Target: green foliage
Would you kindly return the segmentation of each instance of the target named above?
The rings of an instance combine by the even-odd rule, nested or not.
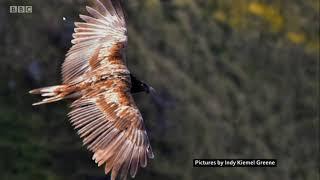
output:
[[[210,1],[172,0],[150,0],[146,1],[125,1],[129,28],[128,66],[133,73],[153,86],[161,96],[161,102],[156,103],[144,94],[134,96],[144,117],[155,156],[146,169],[140,171],[135,179],[183,179],[187,180],[232,179],[319,179],[319,112],[319,22],[319,2],[314,0],[299,1],[277,0],[268,1],[244,0],[237,1],[225,0]],[[73,22],[79,20],[78,12],[84,13],[85,2],[77,0],[61,1],[40,1],[32,0],[27,2],[16,1],[0,2],[0,29],[1,37],[0,62],[0,179],[7,180],[24,179],[29,180],[92,179],[89,177],[103,177],[103,170],[96,167],[89,153],[81,145],[81,141],[69,124],[66,116],[68,103],[64,102],[36,107],[30,105],[37,100],[27,94],[28,90],[36,87],[60,83],[60,66],[70,45]],[[192,163],[193,158],[277,158],[279,164],[277,168],[193,168]],[[8,6],[21,3],[33,5],[33,14],[7,14]],[[30,69],[38,71],[35,78]],[[61,19],[66,16],[66,22]]]

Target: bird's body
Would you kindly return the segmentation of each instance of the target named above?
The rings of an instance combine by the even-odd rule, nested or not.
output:
[[[62,66],[63,84],[55,86],[41,88],[30,91],[33,94],[40,94],[46,98],[33,105],[38,105],[58,101],[64,99],[73,99],[71,106],[71,112],[69,113],[70,121],[82,139],[87,148],[94,153],[93,158],[99,166],[106,164],[105,169],[106,174],[111,171],[111,176],[114,180],[120,172],[120,178],[125,179],[128,173],[134,178],[139,166],[144,167],[147,165],[147,158],[153,158],[153,153],[144,126],[142,117],[135,103],[131,93],[144,91],[148,92],[151,89],[146,84],[138,80],[131,74],[126,65],[124,53],[127,43],[127,31],[122,9],[118,1],[105,0],[104,3],[95,0],[95,8],[87,7],[87,10],[92,16],[79,15],[86,22],[75,22],[76,27],[72,42],[74,44],[68,52],[65,60]]]

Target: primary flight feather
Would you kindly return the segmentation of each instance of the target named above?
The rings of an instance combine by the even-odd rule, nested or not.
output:
[[[135,176],[139,167],[146,167],[148,158],[154,157],[143,122],[143,119],[131,94],[144,91],[148,93],[154,89],[140,81],[131,74],[125,63],[124,51],[127,45],[127,30],[123,10],[119,1],[103,0],[94,0],[94,4],[92,7],[86,6],[89,15],[79,15],[84,22],[76,22],[73,35],[72,46],[66,55],[66,58],[62,66],[62,75],[63,81],[62,85],[53,86],[41,88],[30,91],[31,94],[41,94],[45,99],[32,105],[37,105],[54,102],[64,99],[70,99],[74,100],[71,105],[71,111],[68,115],[71,123],[83,140],[83,144],[93,153],[93,159],[99,166],[104,165],[106,174],[110,172],[112,180],[117,178],[126,179],[127,175]]]

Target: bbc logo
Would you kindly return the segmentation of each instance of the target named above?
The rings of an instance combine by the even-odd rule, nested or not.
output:
[[[10,9],[10,13],[22,13],[20,14],[25,13],[32,13],[32,6],[10,6],[9,9]]]

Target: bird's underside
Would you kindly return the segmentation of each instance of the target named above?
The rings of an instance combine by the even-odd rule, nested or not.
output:
[[[70,99],[74,100],[71,105],[71,111],[68,115],[72,124],[89,150],[94,153],[93,158],[99,167],[105,163],[105,174],[111,172],[111,176],[113,180],[119,175],[120,179],[125,179],[129,173],[134,178],[139,166],[144,167],[147,165],[147,158],[153,158],[153,153],[144,126],[142,117],[135,103],[131,94],[131,75],[125,63],[124,52],[127,42],[127,31],[124,17],[122,9],[118,1],[111,2],[110,0],[101,1],[95,0],[93,8],[87,6],[87,10],[91,16],[79,15],[86,22],[75,22],[76,26],[72,41],[73,45],[68,52],[65,60],[62,66],[63,84],[55,86],[41,88],[30,91],[33,94],[40,94],[46,98],[33,105],[38,105],[58,101],[64,99]]]

